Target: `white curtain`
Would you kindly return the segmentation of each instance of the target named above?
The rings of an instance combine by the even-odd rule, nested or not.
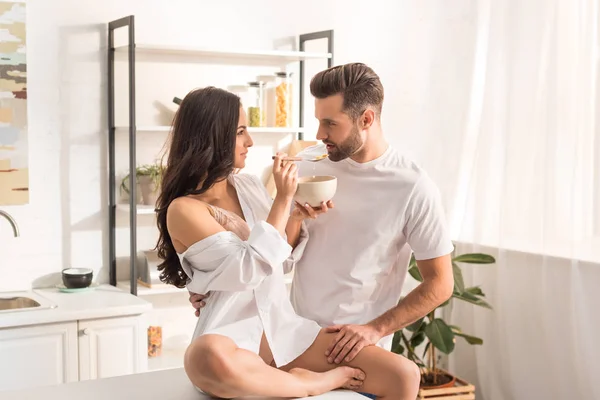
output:
[[[466,284],[480,285],[494,309],[488,310],[455,301],[447,312],[452,323],[485,340],[483,346],[470,346],[457,338],[457,348],[450,358],[449,369],[477,385],[478,397],[487,400],[546,399],[600,399],[600,340],[600,136],[596,121],[599,110],[597,101],[598,41],[598,5],[596,0],[480,0],[471,3],[476,9],[477,35],[473,45],[472,77],[469,88],[456,96],[466,96],[468,106],[459,140],[459,161],[452,193],[444,193],[449,203],[448,214],[459,252],[482,251],[495,255],[497,263],[491,266],[463,265]]]

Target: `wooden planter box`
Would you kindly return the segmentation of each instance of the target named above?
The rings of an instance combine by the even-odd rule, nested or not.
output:
[[[454,387],[430,389],[420,389],[417,398],[419,400],[471,400],[475,399],[475,386],[457,377]]]

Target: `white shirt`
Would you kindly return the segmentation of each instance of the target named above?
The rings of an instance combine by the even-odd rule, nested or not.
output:
[[[288,364],[305,351],[313,342],[320,330],[319,324],[298,316],[291,305],[283,275],[283,263],[293,263],[296,255],[301,254],[306,242],[305,231],[293,253],[290,246],[275,228],[266,222],[272,201],[259,179],[250,175],[240,174],[229,177],[236,189],[246,221],[252,230],[246,242],[230,231],[220,232],[195,243],[179,256],[183,268],[190,280],[187,287],[191,292],[200,293],[211,292],[210,299],[200,314],[193,338],[207,333],[226,335],[240,347],[258,354],[263,330],[277,366]]]
[[[298,162],[300,176],[332,175],[337,177],[337,191],[333,198],[335,207],[315,220],[307,220],[309,239],[303,254],[296,263],[291,292],[292,302],[298,314],[326,326],[337,324],[361,324],[370,322],[398,304],[405,279],[412,250],[417,260],[429,259],[452,253],[453,247],[447,227],[438,189],[424,171],[390,147],[376,160],[360,164],[348,158],[339,162],[333,162],[328,159],[314,163]],[[301,154],[326,154],[324,144],[305,149]],[[382,347],[391,349],[392,334],[377,343]]]

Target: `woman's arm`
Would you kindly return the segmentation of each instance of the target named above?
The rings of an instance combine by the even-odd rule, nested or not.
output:
[[[181,244],[187,249],[183,258],[182,267],[191,280],[187,288],[194,293],[205,293],[209,291],[239,291],[250,290],[256,287],[289,257],[292,249],[277,230],[269,223],[262,221],[255,225],[247,241],[242,240],[234,234],[225,230],[212,216],[206,206],[194,200],[183,198],[172,203],[167,214],[167,222],[172,240]],[[280,225],[282,221],[274,221]]]
[[[285,237],[287,233],[287,224],[289,223],[289,219],[292,197],[288,195],[277,194],[273,202],[268,216],[266,221],[279,231],[282,237]]]
[[[303,220],[298,220],[290,217],[286,226],[285,230],[288,244],[293,248],[297,248],[296,247],[300,238],[300,234],[302,229],[302,224]]]
[[[286,231],[288,243],[294,248],[298,245],[302,229],[302,224],[305,219],[315,219],[320,215],[327,212],[330,209],[334,207],[333,202],[330,200],[326,202],[322,202],[318,208],[314,208],[307,204],[303,205],[296,202],[287,224]]]
[[[273,170],[273,174],[277,190],[277,194],[271,205],[270,213],[267,218],[267,222],[271,224],[281,233],[282,237],[286,237],[286,227],[290,213],[291,202],[297,188],[297,167],[292,161],[282,161],[285,156],[285,153],[279,153],[274,157]],[[265,191],[264,186],[262,191]]]

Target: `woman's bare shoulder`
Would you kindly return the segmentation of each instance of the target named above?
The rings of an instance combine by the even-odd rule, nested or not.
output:
[[[167,210],[167,228],[172,239],[179,242],[187,247],[207,237],[224,230],[222,226],[214,219],[209,205],[199,200],[188,197],[180,197],[171,202]]]

